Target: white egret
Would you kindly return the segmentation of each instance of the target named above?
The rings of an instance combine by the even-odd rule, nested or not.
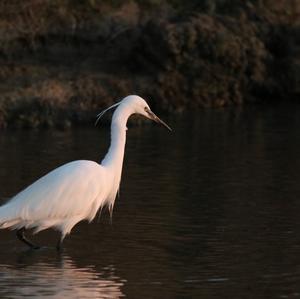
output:
[[[0,207],[0,229],[8,228],[12,230],[16,229],[18,238],[32,248],[35,249],[39,248],[26,238],[24,233],[28,229],[34,229],[33,234],[48,228],[53,228],[61,232],[57,245],[57,250],[60,250],[63,241],[66,235],[70,233],[73,226],[82,220],[88,220],[90,223],[94,218],[98,210],[107,205],[110,211],[112,211],[116,195],[118,191],[121,177],[126,137],[127,123],[128,118],[133,114],[140,114],[163,125],[171,130],[169,126],[156,116],[150,109],[145,100],[138,96],[134,95],[130,95],[98,114],[97,123],[104,113],[112,108],[117,107],[113,115],[111,125],[111,143],[108,152],[100,164],[93,161],[85,160],[79,160],[70,162],[59,167],[42,177],[16,195],[4,205]]]

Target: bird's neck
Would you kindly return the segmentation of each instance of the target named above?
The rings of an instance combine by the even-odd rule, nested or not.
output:
[[[103,166],[110,169],[115,172],[115,174],[121,175],[126,139],[126,131],[127,129],[126,124],[128,119],[131,114],[130,112],[122,107],[118,107],[113,115],[111,126],[111,143],[108,152],[100,164]]]

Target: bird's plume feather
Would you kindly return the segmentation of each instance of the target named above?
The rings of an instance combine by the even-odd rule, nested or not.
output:
[[[118,106],[119,104],[120,106],[121,101],[118,102],[110,106],[101,112],[96,116],[97,118],[95,123],[95,127],[97,125],[101,117],[109,110]]]

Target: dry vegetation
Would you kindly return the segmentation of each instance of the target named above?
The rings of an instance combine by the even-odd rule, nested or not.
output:
[[[81,0],[1,0],[0,8],[0,127],[8,125],[26,127],[47,126],[65,126],[90,121],[98,110],[127,94],[136,93],[152,100],[151,104],[165,111],[180,111],[191,108],[231,105],[238,105],[249,102],[298,99],[300,92],[300,5],[298,0],[233,0],[180,1],[176,0],[131,0],[125,1]]]

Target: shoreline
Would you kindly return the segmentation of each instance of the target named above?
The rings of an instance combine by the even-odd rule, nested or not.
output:
[[[18,4],[13,2],[2,6],[0,29],[0,127],[65,127],[80,125],[92,121],[94,114],[129,94],[137,94],[147,99],[157,114],[177,113],[189,109],[247,105],[253,103],[273,103],[279,101],[297,101],[300,94],[300,18],[293,19],[284,9],[276,13],[269,8],[277,5],[264,6],[243,4],[224,9],[216,3],[215,7],[175,7],[172,1],[161,1],[160,5],[145,7],[137,1],[119,2],[114,6],[91,1],[84,5],[70,6],[66,0],[51,6],[50,2],[30,1],[13,10]]]

